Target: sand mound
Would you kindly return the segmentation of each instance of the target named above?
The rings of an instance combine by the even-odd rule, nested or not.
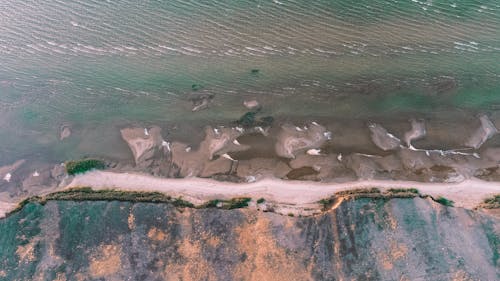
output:
[[[290,124],[286,124],[282,126],[280,131],[277,136],[277,141],[275,145],[275,150],[278,156],[286,158],[295,158],[298,153],[308,151],[306,150],[317,148],[324,144],[329,138],[329,131],[328,133],[324,127],[314,122],[308,126],[301,128],[297,127]]]

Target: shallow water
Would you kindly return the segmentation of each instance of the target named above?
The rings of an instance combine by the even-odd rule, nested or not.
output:
[[[475,114],[482,112],[489,114],[494,122],[500,122],[500,4],[496,1],[308,1],[133,1],[27,1],[7,0],[0,3],[0,166],[21,158],[35,158],[58,161],[92,155],[122,159],[131,157],[117,130],[131,124],[160,125],[173,137],[197,143],[201,137],[199,128],[207,124],[225,124],[240,117],[246,110],[242,105],[243,99],[256,98],[262,104],[265,112],[281,121],[320,120],[337,129],[340,149],[345,135],[365,137],[366,121],[381,120],[396,130],[405,126],[409,116],[425,118],[437,128],[470,127],[477,125]],[[215,93],[215,97],[209,109],[193,113],[188,98],[196,84],[199,92]],[[458,145],[457,136],[445,132],[422,145],[437,147]],[[71,124],[73,133],[69,139],[59,141],[59,129],[62,124]],[[354,141],[356,148],[370,150],[364,141]],[[346,120],[353,120],[354,128],[344,124]],[[357,132],[350,135],[342,130]]]

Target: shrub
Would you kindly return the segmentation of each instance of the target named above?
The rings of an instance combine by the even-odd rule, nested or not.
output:
[[[355,195],[364,194],[377,193],[381,193],[381,191],[377,188],[363,188],[361,189],[354,189],[342,191],[337,192],[336,195]]]
[[[217,199],[211,200],[199,207],[202,208],[217,208],[221,207],[220,208],[228,210],[242,208],[247,207],[249,202],[251,201],[251,198],[246,197],[242,197],[240,198],[235,198],[228,200],[223,200]]]
[[[105,165],[104,161],[96,159],[82,159],[84,160],[70,161],[69,161],[65,163],[66,171],[69,175],[73,175],[86,172],[93,169],[104,169]]]
[[[417,194],[420,192],[415,188],[392,188],[387,190],[389,191],[387,192],[394,193],[413,193]]]
[[[256,201],[258,205],[259,204],[266,202],[265,201],[265,199],[264,198],[260,198]]]
[[[247,207],[249,202],[251,201],[251,198],[243,197],[241,198],[234,198],[230,200],[227,209],[234,209]]]
[[[322,209],[325,210],[329,209],[331,204],[332,204],[335,198],[333,197],[326,199],[322,199],[317,202],[322,205]]]
[[[443,197],[439,197],[436,199],[434,199],[434,201],[446,206],[453,207],[454,203],[453,201]]]
[[[483,202],[479,207],[489,209],[495,209],[500,208],[500,194],[497,194],[490,198],[485,199]]]

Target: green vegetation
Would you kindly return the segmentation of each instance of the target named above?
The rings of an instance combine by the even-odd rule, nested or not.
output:
[[[160,192],[149,192],[123,191],[111,189],[105,190],[94,190],[88,187],[82,187],[78,188],[73,188],[48,194],[42,197],[36,196],[28,198],[20,202],[16,208],[7,215],[10,215],[21,210],[30,203],[44,204],[48,201],[122,201],[126,202],[169,203],[176,207],[201,208],[219,208],[229,210],[234,209],[245,208],[252,199],[248,197],[241,197],[228,200],[218,200],[220,199],[211,200],[204,204],[198,207],[191,203],[180,198],[173,198]]]
[[[265,202],[265,199],[263,198],[259,198],[256,202],[258,203],[256,204],[261,204]]]
[[[248,204],[251,200],[251,198],[247,197],[243,197],[239,198],[235,198],[228,200],[221,200],[219,199],[211,200],[199,207],[202,208],[219,208],[228,210],[235,209],[244,208],[248,206]]]
[[[294,214],[292,213],[288,213],[289,218],[290,217],[294,217]]]
[[[485,199],[483,202],[479,207],[487,209],[495,209],[500,208],[500,194],[497,194],[493,196],[493,197]]]
[[[318,203],[322,205],[322,210],[328,210],[339,198],[348,199],[346,200],[353,199],[369,198],[372,199],[383,199],[385,200],[393,198],[411,198],[418,197],[425,198],[425,196],[420,195],[419,191],[414,188],[393,188],[383,192],[377,188],[365,188],[361,189],[354,189],[336,192],[335,195],[329,198],[319,200]]]
[[[322,205],[322,210],[324,211],[328,210],[335,200],[336,198],[337,197],[333,196],[327,199],[322,199],[317,202]]]
[[[252,69],[251,72],[253,74],[258,74],[260,70],[258,69]]]
[[[362,189],[354,189],[342,191],[337,192],[336,194],[337,196],[356,195],[375,194],[379,194],[382,192],[377,188],[364,188]]]
[[[413,188],[392,188],[387,190],[390,193],[396,194],[399,193],[410,193],[419,194],[419,191],[417,189]]]
[[[66,170],[69,175],[73,175],[86,172],[93,169],[104,169],[106,165],[105,165],[104,161],[97,159],[82,159],[84,160],[70,161],[66,162],[65,164]]]
[[[28,198],[20,202],[16,208],[9,213],[11,214],[20,210],[29,203],[35,203],[44,204],[48,201],[117,201],[138,202],[161,203],[169,203],[177,207],[187,207],[194,208],[193,204],[180,198],[172,198],[172,197],[159,192],[144,192],[112,190],[93,190],[88,187],[84,187],[80,188],[72,188],[67,190],[51,193],[42,197],[36,196]]]
[[[494,226],[490,223],[488,223],[483,225],[484,230],[489,244],[493,252],[492,259],[493,264],[497,266],[499,265],[498,262],[500,258],[500,252],[499,254],[500,246],[500,239],[499,235],[495,232]]]
[[[436,199],[433,198],[434,201],[439,203],[445,206],[452,207],[454,206],[454,202],[453,201],[448,199],[444,197],[439,197]]]

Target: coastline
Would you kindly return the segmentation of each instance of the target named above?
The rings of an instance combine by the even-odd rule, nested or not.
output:
[[[203,178],[161,178],[145,174],[135,173],[125,173],[95,170],[84,174],[77,175],[66,185],[51,191],[59,191],[81,187],[89,187],[95,190],[101,190],[112,189],[121,191],[160,192],[166,195],[185,200],[196,205],[202,204],[214,199],[227,200],[239,197],[247,197],[257,200],[261,198],[279,207],[278,213],[286,214],[290,212],[300,214],[313,214],[321,211],[321,205],[319,201],[333,196],[340,191],[371,188],[377,188],[382,192],[395,188],[416,188],[421,195],[429,195],[435,198],[444,197],[454,202],[454,206],[469,209],[475,208],[485,199],[500,193],[500,184],[496,182],[490,182],[477,179],[468,179],[458,183],[427,183],[397,180],[363,180],[340,183],[328,183],[292,180],[285,180],[274,178],[266,178],[250,183],[232,183]],[[0,219],[16,208],[19,202],[0,201]]]
[[[138,192],[159,192],[174,198],[180,198],[198,206],[212,200],[229,200],[240,197],[246,197],[257,200],[262,198],[278,207],[278,213],[287,214],[292,211],[298,214],[314,214],[321,211],[321,205],[319,201],[334,196],[337,192],[358,189],[376,188],[383,192],[393,189],[402,188],[402,189],[413,188],[417,189],[421,195],[436,198],[442,197],[454,201],[454,207],[469,209],[477,207],[486,199],[500,193],[500,183],[484,181],[479,179],[469,179],[456,183],[431,183],[397,180],[363,180],[340,183],[291,180],[284,180],[276,178],[265,178],[249,183],[240,183],[224,182],[206,178],[162,178],[140,173],[118,172],[95,170],[74,176],[70,182],[58,188],[38,194],[42,196],[53,192],[62,191],[74,188],[87,187],[96,190],[112,190]],[[18,202],[10,201],[0,200],[0,219],[18,206]]]
[[[496,182],[489,182],[476,179],[470,179],[457,183],[426,183],[407,181],[381,180],[366,180],[341,183],[325,183],[306,181],[292,181],[268,178],[252,183],[236,183],[222,182],[210,179],[196,178],[182,179],[160,178],[144,174],[128,173],[119,173],[103,171],[94,171],[76,176],[64,189],[84,186],[99,190],[112,188],[129,191],[158,191],[173,196],[181,196],[191,202],[198,203],[213,199],[230,199],[236,197],[246,196],[256,199],[261,198],[279,203],[303,206],[316,203],[320,200],[328,197],[339,191],[362,188],[378,188],[382,191],[392,188],[417,188],[421,194],[430,195],[436,197],[442,196],[454,201],[456,207],[461,207],[471,209],[477,206],[484,199],[500,192],[500,184]]]

